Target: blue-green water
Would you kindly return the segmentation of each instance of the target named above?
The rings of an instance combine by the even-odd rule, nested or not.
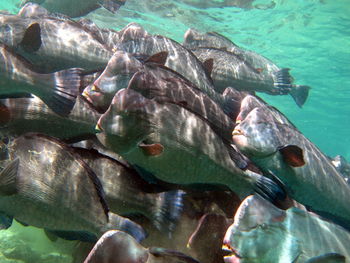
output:
[[[130,22],[138,22],[151,33],[161,34],[182,42],[184,33],[189,27],[204,31],[216,31],[223,34],[240,46],[257,52],[272,60],[281,67],[290,67],[296,83],[312,87],[307,103],[301,109],[297,107],[290,96],[271,96],[259,94],[265,100],[279,109],[313,142],[325,153],[331,156],[340,154],[350,160],[350,140],[349,136],[350,118],[350,0],[275,0],[276,6],[271,9],[264,10],[258,9],[245,10],[235,7],[199,9],[176,1],[153,0],[147,1],[143,0],[129,0],[115,16],[103,9],[99,9],[87,16],[100,26],[120,29]],[[1,233],[1,239],[10,242],[21,239],[19,246],[30,248],[42,254],[41,250],[52,251],[54,257],[41,262],[70,262],[68,256],[63,258],[55,257],[55,253],[69,253],[74,243],[51,245],[41,231],[32,229],[28,230],[19,225],[15,225],[10,233]],[[5,9],[12,13],[18,13],[20,0],[0,0],[0,9]],[[3,262],[35,262],[23,255],[22,261],[0,261]],[[264,4],[270,1],[255,1]],[[0,247],[2,252],[9,248]]]

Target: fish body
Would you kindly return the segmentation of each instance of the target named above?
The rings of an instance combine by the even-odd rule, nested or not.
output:
[[[241,48],[226,37],[218,33],[214,32],[201,33],[193,29],[189,29],[185,32],[183,45],[193,51],[196,50],[196,55],[200,55],[205,60],[210,53],[213,59],[214,58],[214,75],[212,77],[216,85],[219,85],[219,90],[221,85],[225,86],[230,79],[240,76],[244,79],[246,78],[247,84],[249,84],[249,79],[253,77],[250,81],[260,79],[265,82],[260,84],[260,89],[257,85],[257,91],[267,92],[266,93],[274,95],[279,94],[290,94],[296,102],[298,106],[302,106],[306,101],[310,87],[302,85],[296,85],[292,84],[293,78],[289,73],[289,68],[280,68],[273,62],[267,58],[255,52]],[[235,61],[240,61],[242,70],[246,67],[250,67],[249,74],[242,73],[237,75],[231,75],[234,67],[238,67],[238,65],[232,66],[228,66]],[[226,57],[226,60],[220,58],[221,55]],[[240,89],[240,86],[234,88]],[[253,74],[255,73],[260,73],[257,75]],[[255,86],[252,82],[251,85]]]
[[[2,135],[20,136],[25,133],[30,132],[42,133],[59,139],[71,141],[76,139],[80,140],[85,137],[89,138],[95,134],[95,126],[100,116],[81,96],[77,97],[76,102],[72,110],[67,117],[60,116],[52,111],[42,100],[35,96],[28,98],[14,98],[0,99],[0,107],[2,110],[0,125]]]
[[[253,195],[248,197],[242,202],[235,215],[234,222],[227,230],[224,240],[224,247],[229,249],[234,254],[224,257],[226,263],[239,262],[239,263],[250,262],[257,262],[261,263],[274,262],[278,263],[287,262],[293,262],[298,263],[305,262],[309,263],[314,262],[350,262],[350,257],[348,247],[350,239],[350,233],[340,226],[324,220],[314,214],[295,207],[289,209],[285,211],[280,209],[258,196]]]
[[[82,70],[78,68],[73,68],[46,74],[35,72],[33,65],[20,56],[16,54],[6,46],[0,43],[0,95],[14,95],[24,93],[31,93],[39,97],[56,113],[64,116],[68,115],[75,103],[76,98],[83,82]]]
[[[126,166],[122,163],[100,154],[96,151],[79,148],[73,148],[76,153],[84,160],[95,173],[100,180],[105,193],[105,197],[110,211],[117,214],[126,216],[136,214],[141,214],[149,219],[159,229],[168,230],[172,229],[182,210],[182,191],[172,191],[160,193],[147,193],[148,184],[139,176],[135,170]]]
[[[332,163],[344,178],[346,181],[346,182],[350,183],[349,181],[350,175],[350,163],[342,156],[341,155],[337,155],[332,159],[331,160]]]
[[[274,188],[273,183],[267,186],[268,182],[258,183],[267,178],[248,170],[241,170],[231,158],[228,149],[208,124],[194,114],[175,104],[160,104],[153,100],[147,99],[140,94],[130,89],[124,89],[117,92],[108,111],[102,115],[97,125],[102,132],[96,135],[103,145],[115,151],[133,165],[137,165],[151,173],[160,180],[172,183],[185,185],[198,184],[212,184],[227,188],[243,196],[252,191],[257,185],[268,188]]]
[[[99,237],[106,231],[110,229],[122,229],[132,234],[139,240],[144,239],[144,232],[140,226],[128,219],[119,216],[108,211],[108,207],[104,199],[102,187],[99,180],[90,168],[64,144],[54,139],[43,135],[27,134],[12,141],[9,147],[10,163],[1,173],[1,185],[0,210],[6,215],[26,224],[46,229],[55,233],[87,233],[93,236],[91,241]]]
[[[61,0],[55,1],[57,0],[25,0],[20,4],[24,4],[30,2],[39,4],[48,10],[53,13],[60,13],[66,15],[70,17],[78,17],[86,15],[102,6],[114,13],[123,5],[125,4],[126,0],[114,0],[110,1],[104,0],[87,0],[81,1]]]
[[[198,263],[198,261],[182,253],[171,250],[159,248],[151,248],[147,249],[140,244],[131,236],[121,231],[110,230],[104,234],[95,245],[83,263],[99,263],[103,262],[108,263],[122,263],[126,262],[131,263]]]
[[[208,73],[209,73],[210,69],[206,70],[206,69],[193,53],[174,40],[158,35],[148,35],[148,36],[129,39],[120,42],[116,47],[129,53],[151,56],[160,52],[167,52],[168,54],[165,65],[183,76],[204,92],[210,96],[215,90],[211,79]]]
[[[49,72],[55,71],[67,68],[78,67],[88,70],[93,70],[104,67],[113,53],[112,51],[97,34],[75,21],[64,17],[53,16],[44,12],[31,9],[33,4],[29,3],[23,7],[17,15],[1,15],[0,19],[2,26],[0,30],[0,38],[2,42],[30,61],[42,71]]]
[[[259,107],[254,107],[241,116],[239,114],[240,119],[233,133],[233,140],[235,145],[249,158],[264,171],[270,171],[282,181],[291,197],[312,210],[339,223],[348,228],[350,227],[350,210],[346,201],[350,198],[350,188],[342,176],[336,169],[327,156],[310,141],[281,113],[272,107],[264,105]],[[248,95],[242,102],[241,108],[244,109],[246,104],[250,107],[256,99]]]

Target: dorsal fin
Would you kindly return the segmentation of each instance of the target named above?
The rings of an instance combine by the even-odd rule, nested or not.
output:
[[[36,52],[40,48],[42,43],[41,36],[41,29],[39,23],[32,23],[26,30],[24,34],[23,38],[20,44],[20,45],[25,51],[30,53],[32,52]]]

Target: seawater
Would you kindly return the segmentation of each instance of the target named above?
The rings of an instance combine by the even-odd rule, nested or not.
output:
[[[150,33],[164,35],[182,43],[184,32],[190,27],[203,31],[216,31],[226,36],[238,45],[261,54],[275,62],[278,66],[290,68],[296,83],[312,86],[308,100],[300,110],[290,96],[271,96],[263,94],[257,94],[284,113],[298,128],[301,132],[320,148],[323,152],[332,157],[339,154],[350,160],[350,73],[350,7],[349,0],[273,0],[277,4],[271,9],[243,9],[234,7],[201,9],[171,0],[128,0],[115,16],[102,8],[86,16],[102,27],[108,27],[119,30],[130,22],[140,23]],[[10,230],[0,231],[0,263],[51,262],[60,263],[72,261],[71,254],[77,243],[59,240],[54,244],[46,237],[42,230],[14,223]],[[15,13],[19,10],[20,0],[0,0],[0,9]],[[255,1],[254,4],[268,4],[268,1]],[[220,4],[220,0],[211,2]]]

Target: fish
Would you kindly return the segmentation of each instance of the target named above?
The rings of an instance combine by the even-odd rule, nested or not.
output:
[[[108,110],[100,118],[96,127],[100,132],[96,136],[103,145],[119,154],[132,165],[139,166],[160,180],[170,183],[183,185],[200,184],[209,184],[216,185],[234,192],[239,196],[243,196],[255,190],[271,199],[284,199],[284,193],[275,183],[266,177],[249,170],[241,170],[231,158],[228,149],[208,124],[184,108],[174,104],[161,104],[146,98],[131,89],[122,89],[117,92]]]
[[[96,175],[82,159],[71,151],[70,147],[54,138],[38,134],[26,134],[14,139],[8,147],[10,158],[8,164],[0,173],[0,209],[3,218],[8,218],[10,222],[3,228],[10,227],[13,218],[25,224],[44,229],[66,239],[76,239],[84,241],[95,242],[105,232],[112,229],[124,230],[132,235],[139,241],[145,238],[145,233],[141,226],[130,220],[110,212],[105,200],[102,186]]]
[[[213,59],[213,66],[211,74],[215,87],[218,92],[223,91],[228,85],[240,90],[262,92],[272,95],[283,95],[290,94],[300,108],[307,99],[310,87],[308,86],[297,85],[293,84],[293,80],[289,73],[289,69],[285,68],[272,71],[264,70],[262,66],[258,68],[244,59],[244,57],[231,52],[216,48],[198,47],[200,48],[192,49],[192,51],[200,61],[204,62],[209,59]]]
[[[210,75],[212,60],[207,61],[203,63],[190,51],[177,42],[164,36],[158,35],[147,35],[149,36],[142,37],[126,38],[125,41],[121,41],[116,45],[116,49],[124,51],[132,54],[143,55],[148,57],[161,52],[167,52],[168,56],[164,65],[169,68],[177,72],[183,76],[204,92],[210,96],[216,91]]]
[[[350,233],[340,226],[323,219],[313,213],[294,207],[284,210],[278,208],[269,202],[256,195],[251,195],[242,202],[235,215],[233,224],[228,228],[223,241],[223,248],[232,254],[224,257],[225,263],[242,263],[247,262],[252,263],[257,262],[261,263],[274,262],[316,263],[337,262],[349,262],[350,258],[348,247],[350,239]]]
[[[241,116],[233,132],[233,142],[240,150],[244,154],[258,166],[262,171],[270,173],[270,177],[275,177],[281,181],[290,197],[304,205],[309,209],[349,229],[350,225],[350,210],[346,201],[350,198],[350,187],[336,169],[328,157],[314,144],[309,140],[280,112],[274,108],[265,104],[259,107],[254,107]],[[244,112],[246,102],[248,105],[253,105],[252,100],[259,104],[262,101],[248,96],[243,99],[241,106]]]
[[[177,251],[154,247],[150,248],[145,248],[140,244],[131,236],[123,231],[111,230],[104,234],[95,245],[83,263],[98,263],[102,262],[109,263],[122,263],[126,262],[131,263],[177,263],[199,263],[198,261],[191,257]]]
[[[33,65],[20,56],[13,52],[10,48],[3,44],[0,44],[0,59],[1,63],[0,84],[0,95],[8,95],[26,93],[31,93],[41,98],[50,109],[59,115],[63,116],[67,116],[74,106],[77,97],[81,88],[83,76],[82,69],[78,68],[72,68],[46,74],[35,71]]]
[[[40,98],[33,96],[30,98],[14,98],[0,99],[0,115],[1,117],[0,124],[1,134],[6,135],[19,136],[29,132],[42,133],[71,143],[90,138],[95,136],[95,126],[101,114],[98,113],[82,96],[78,95],[74,106],[70,113],[65,117],[59,115],[52,111]]]
[[[349,179],[350,177],[350,164],[343,156],[339,155],[338,155],[331,159],[331,161],[332,163],[344,178],[346,182],[350,183]]]
[[[159,229],[163,231],[171,231],[175,226],[177,220],[181,214],[182,208],[182,199],[184,192],[180,190],[176,190],[159,193],[146,193],[150,185],[142,179],[135,169],[127,166],[123,163],[97,152],[97,151],[73,147],[73,151],[77,153],[89,166],[94,171],[101,183],[105,193],[105,198],[111,212],[124,216],[129,216],[135,214],[140,214],[146,217]]]
[[[52,13],[60,13],[73,18],[87,15],[89,13],[101,7],[103,7],[113,13],[116,13],[122,5],[123,6],[126,2],[126,0],[88,0],[82,1],[76,2],[78,1],[58,0],[59,1],[53,0],[22,0],[21,5],[23,5],[30,2],[39,4],[46,9]]]
[[[100,37],[88,28],[77,22],[66,17],[55,16],[49,13],[43,8],[33,3],[28,3],[15,15],[0,15],[0,39],[2,43],[12,48],[15,52],[29,60],[36,68],[42,72],[47,73],[68,68],[82,68],[87,71],[99,69],[103,69],[107,65],[108,61],[113,54],[112,49],[107,46]]]

